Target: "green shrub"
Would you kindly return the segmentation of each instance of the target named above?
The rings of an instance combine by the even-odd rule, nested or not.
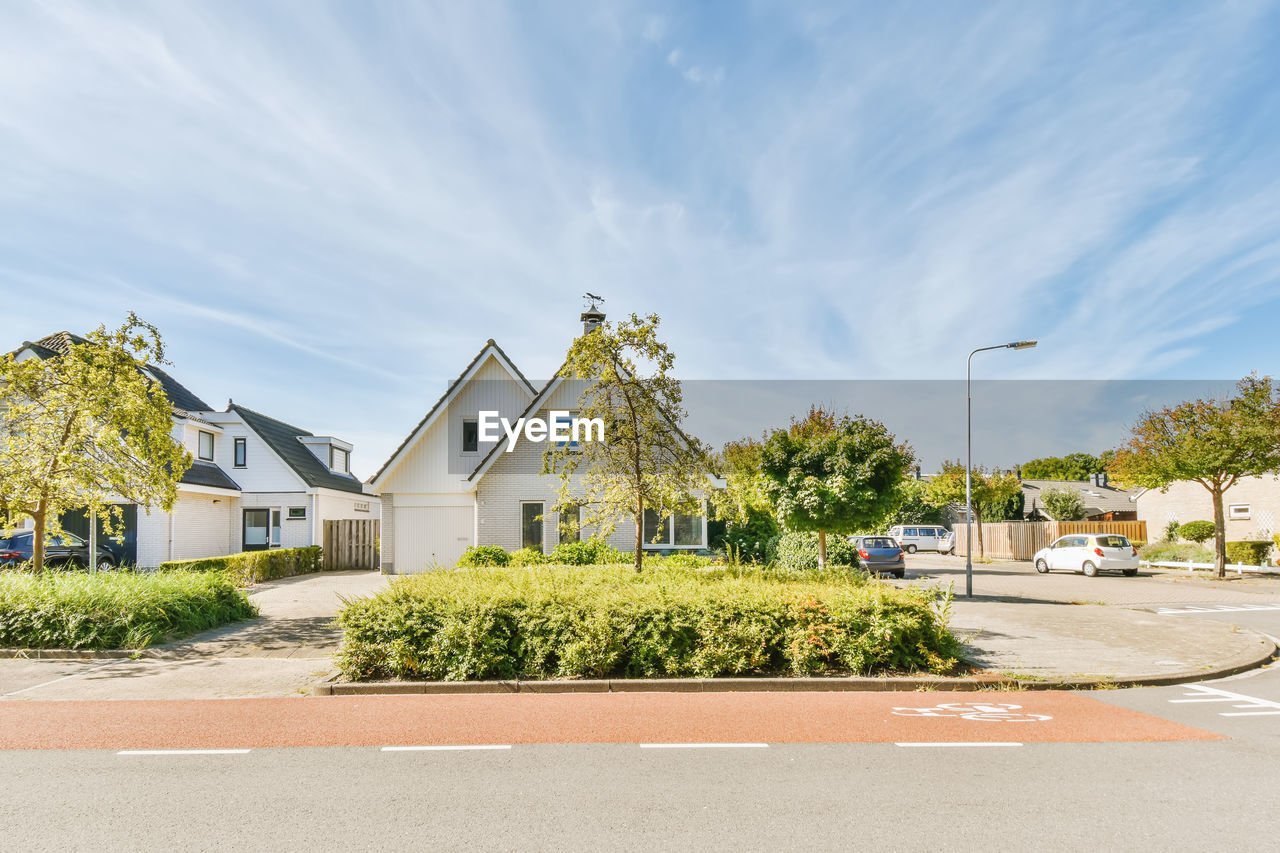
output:
[[[601,538],[594,537],[583,541],[557,544],[545,562],[562,565],[602,565],[624,563],[629,561],[631,557],[610,545]]]
[[[643,559],[643,565],[647,568],[658,568],[663,567],[696,569],[710,567],[714,561],[711,557],[688,552],[675,552],[664,556],[659,554],[645,555]]]
[[[1207,521],[1190,521],[1178,527],[1177,536],[1188,541],[1200,544],[1214,537],[1216,530],[1215,522]]]
[[[457,562],[458,567],[476,567],[507,566],[510,559],[508,553],[499,546],[469,546]]]
[[[526,567],[540,565],[547,562],[547,560],[540,550],[524,547],[509,554],[508,565],[512,567]]]
[[[961,649],[946,627],[946,617],[935,608],[936,590],[896,590],[836,571],[800,576],[772,570],[659,568],[637,573],[625,567],[543,567],[526,569],[456,569],[400,578],[376,596],[351,601],[338,616],[344,635],[338,666],[349,680],[393,678],[443,680],[572,677],[706,677],[771,673],[810,674],[903,671],[950,672]]]
[[[1257,566],[1265,563],[1272,546],[1271,542],[1263,540],[1244,540],[1226,542],[1226,556],[1229,563]]]
[[[1165,541],[1147,544],[1139,548],[1139,557],[1144,560],[1157,562],[1161,561],[1194,562],[1212,562],[1214,558],[1213,554],[1202,546],[1192,543],[1173,543]]]
[[[269,580],[322,571],[322,547],[312,547],[250,551],[238,554],[184,561],[162,562],[160,570],[179,570],[195,572],[220,572],[245,586]]]
[[[149,573],[0,573],[0,647],[43,649],[137,649],[255,616],[258,611],[232,579],[218,572],[161,571]]]
[[[1164,532],[1163,541],[1168,542],[1177,542],[1178,538],[1178,533],[1180,526],[1178,522],[1174,520],[1170,520],[1166,525]]]
[[[773,561],[775,555],[774,551],[779,534],[778,524],[774,518],[766,513],[757,510],[749,512],[746,522],[733,521],[728,522],[720,544],[726,555],[732,555],[737,562],[745,562],[765,564]]]
[[[775,547],[775,560],[778,566],[795,571],[807,571],[816,570],[818,566],[818,537],[816,533],[806,532],[789,532],[780,536]],[[856,547],[843,536],[836,534],[827,534],[827,561],[830,566],[858,567],[859,563]]]

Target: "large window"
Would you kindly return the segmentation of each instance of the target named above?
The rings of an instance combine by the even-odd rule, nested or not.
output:
[[[645,509],[643,537],[645,546],[656,548],[668,547],[689,548],[705,548],[704,534],[704,517],[700,515],[691,515],[675,513],[661,519],[657,510]]]
[[[214,434],[207,432],[201,430],[198,434],[198,458],[203,461],[214,461]]]
[[[242,468],[246,467],[247,459],[247,440],[243,437],[236,437],[234,440],[234,467],[238,468]]]
[[[529,548],[542,552],[544,540],[543,535],[543,524],[544,504],[540,502],[523,502],[521,506],[522,547]]]
[[[348,473],[349,469],[349,452],[343,449],[331,446],[330,449],[330,466],[331,470],[341,473]]]
[[[478,434],[478,421],[474,419],[465,419],[462,423],[462,452],[477,452],[479,443]]]
[[[559,543],[575,543],[581,541],[580,507],[575,505],[561,510],[559,521]]]

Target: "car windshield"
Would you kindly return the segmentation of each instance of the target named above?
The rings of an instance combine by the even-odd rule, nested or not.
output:
[[[19,548],[30,547],[31,541],[31,535],[29,532],[15,531],[4,531],[0,536],[0,549],[10,550]]]
[[[1099,547],[1112,548],[1124,548],[1131,547],[1129,542],[1126,537],[1117,535],[1111,535],[1107,536],[1098,536],[1096,539]]]
[[[867,537],[862,540],[863,547],[874,549],[895,549],[899,546],[889,538],[885,537]]]

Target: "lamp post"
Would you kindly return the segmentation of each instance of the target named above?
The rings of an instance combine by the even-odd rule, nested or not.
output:
[[[1037,340],[1014,341],[1006,344],[979,348],[970,352],[967,361],[966,390],[966,499],[965,503],[966,519],[966,598],[973,598],[972,579],[972,504],[971,481],[972,453],[972,435],[971,422],[972,398],[971,391],[972,359],[974,355],[980,352],[1001,349],[1028,349],[1037,346]]]

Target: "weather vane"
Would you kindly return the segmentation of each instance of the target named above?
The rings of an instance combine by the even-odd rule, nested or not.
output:
[[[599,309],[599,304],[605,301],[604,297],[589,292],[584,293],[584,301],[586,302],[585,309],[590,312],[597,312]]]

